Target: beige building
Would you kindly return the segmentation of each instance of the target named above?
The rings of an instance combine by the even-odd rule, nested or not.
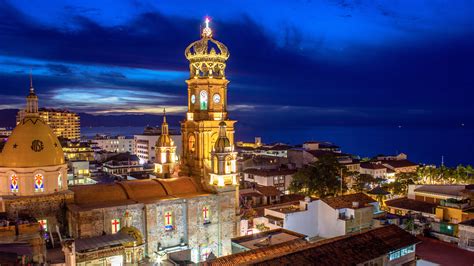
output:
[[[373,176],[375,178],[380,178],[385,179],[387,175],[387,169],[384,165],[379,162],[361,162],[359,168],[360,174],[365,174]]]
[[[56,136],[72,140],[76,140],[80,139],[80,118],[78,114],[67,110],[54,109],[48,108],[41,108],[38,113],[42,119],[53,131]],[[26,110],[20,110],[17,115],[17,124],[19,124],[24,118],[27,114]]]

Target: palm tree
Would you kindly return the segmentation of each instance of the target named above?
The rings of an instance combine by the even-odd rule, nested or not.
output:
[[[429,171],[430,166],[427,166],[426,165],[418,167],[416,172],[419,178],[424,184],[428,183]]]

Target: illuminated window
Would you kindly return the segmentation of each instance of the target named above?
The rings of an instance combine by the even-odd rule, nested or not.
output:
[[[209,205],[208,207],[207,205],[202,208],[202,215],[204,224],[210,223],[210,210]]]
[[[214,156],[213,161],[213,172],[216,174],[218,174],[218,157],[216,156]]]
[[[204,90],[200,92],[200,110],[207,110],[208,102],[208,96],[207,91]]]
[[[41,219],[37,221],[39,222],[38,223],[41,225],[41,229],[45,230],[43,231],[48,231],[48,224],[46,219]]]
[[[59,173],[58,178],[58,188],[60,188],[61,190],[62,186],[62,175],[63,174]]]
[[[111,222],[111,228],[112,234],[114,234],[118,232],[119,232],[120,228],[120,219],[112,219]]]
[[[173,224],[173,215],[171,211],[166,211],[164,216],[165,230],[172,230],[174,229]]]
[[[36,174],[34,177],[34,184],[35,192],[43,192],[44,190],[44,178],[42,174]]]
[[[406,255],[415,251],[415,246],[413,245],[407,247],[390,253],[389,256],[389,261],[394,260]]]
[[[226,158],[225,165],[225,174],[227,174],[231,173],[232,169],[232,165],[231,160],[230,158]]]
[[[18,176],[17,176],[14,174],[10,176],[10,186],[11,192],[13,192],[14,193],[19,191],[19,183]]]

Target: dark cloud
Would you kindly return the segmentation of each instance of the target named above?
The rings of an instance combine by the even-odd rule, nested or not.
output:
[[[245,119],[244,125],[272,126],[275,121],[296,126],[322,124],[373,124],[424,123],[428,124],[448,123],[454,120],[465,120],[474,121],[474,108],[471,102],[474,84],[470,71],[470,65],[474,58],[474,32],[448,35],[426,34],[417,39],[383,43],[363,44],[355,42],[348,44],[340,51],[326,51],[323,45],[326,41],[324,35],[311,39],[311,47],[307,44],[308,38],[302,30],[292,25],[282,27],[283,37],[280,41],[256,21],[243,14],[238,19],[219,21],[213,24],[215,37],[227,45],[231,53],[227,73],[231,81],[229,89],[229,104],[233,106],[257,106],[253,111],[245,109],[235,115]],[[184,80],[129,79],[125,70],[118,70],[113,67],[141,68],[152,70],[188,71],[188,66],[183,54],[185,46],[199,38],[199,26],[201,22],[192,18],[171,16],[156,12],[144,13],[119,26],[104,26],[88,18],[83,14],[98,10],[82,10],[71,6],[75,27],[65,29],[41,24],[4,2],[0,14],[0,54],[15,57],[33,58],[45,62],[52,74],[35,76],[35,82],[45,97],[44,102],[52,104],[59,101],[52,99],[58,88],[113,88],[118,90],[159,92],[174,97],[166,98],[167,104],[186,106],[186,89]],[[26,73],[0,72],[1,95],[23,95],[27,85],[25,77],[30,66],[25,63]],[[98,111],[108,106],[83,104],[74,103],[73,107],[83,111]],[[100,66],[111,69],[97,73],[81,68],[72,68],[69,64]],[[336,4],[345,10],[355,10],[354,2],[337,0]],[[397,16],[393,11],[381,9],[388,16]],[[345,111],[339,112],[322,112],[322,109]],[[272,123],[268,122],[268,116],[273,116]]]

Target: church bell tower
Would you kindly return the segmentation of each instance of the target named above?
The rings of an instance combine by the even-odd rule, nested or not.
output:
[[[155,145],[155,156],[156,160],[155,165],[155,173],[158,177],[165,178],[169,178],[174,173],[174,169],[176,161],[176,155],[175,157],[176,150],[176,146],[173,141],[169,134],[169,129],[168,124],[166,120],[166,112],[164,108],[163,113],[163,121],[161,129],[161,134],[157,141]]]
[[[230,55],[226,46],[213,38],[213,32],[209,25],[210,19],[206,18],[204,27],[201,34],[201,39],[190,44],[185,51],[185,56],[189,62],[190,72],[190,77],[186,82],[188,86],[188,109],[185,120],[181,124],[183,152],[182,157],[181,174],[200,178],[200,182],[210,184],[210,174],[212,173],[211,154],[219,137],[219,131],[222,130],[220,123],[224,122],[225,135],[232,147],[234,140],[234,123],[237,121],[228,119],[227,106],[227,87],[229,82],[226,78],[225,74],[226,62]]]

